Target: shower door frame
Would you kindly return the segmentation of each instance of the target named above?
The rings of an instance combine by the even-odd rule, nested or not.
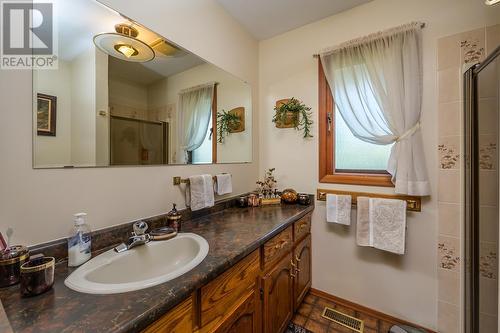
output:
[[[479,332],[479,158],[478,93],[478,76],[481,71],[500,56],[500,47],[498,47],[481,63],[473,66],[464,73],[464,146],[465,150],[464,159],[465,180],[464,185],[464,191],[465,245],[464,293],[464,324],[466,333],[475,333]]]

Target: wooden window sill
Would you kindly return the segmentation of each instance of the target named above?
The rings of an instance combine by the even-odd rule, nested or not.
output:
[[[319,182],[324,183],[348,184],[353,185],[378,186],[383,187],[395,187],[391,180],[391,176],[384,174],[379,175],[373,174],[347,173],[335,174],[327,174],[320,177]]]

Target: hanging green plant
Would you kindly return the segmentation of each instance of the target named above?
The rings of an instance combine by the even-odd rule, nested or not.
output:
[[[302,103],[298,100],[292,97],[288,102],[280,104],[275,106],[275,114],[272,121],[276,123],[284,124],[288,122],[291,122],[292,127],[299,131],[303,131],[303,138],[312,138],[311,129],[313,122],[311,119],[312,113],[310,112],[311,108]]]
[[[219,143],[223,143],[225,137],[231,133],[231,131],[239,127],[241,120],[239,116],[233,113],[223,110],[217,113],[217,140]]]

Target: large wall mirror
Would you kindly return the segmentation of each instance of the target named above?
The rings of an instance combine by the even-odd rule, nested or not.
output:
[[[216,163],[243,163],[252,161],[252,115],[251,88],[247,83],[217,67],[148,29],[144,25],[133,22],[93,0],[56,0],[53,5],[58,21],[58,40],[59,50],[57,70],[38,69],[33,71],[33,160],[35,168],[70,167],[94,167],[134,165],[205,164]]]

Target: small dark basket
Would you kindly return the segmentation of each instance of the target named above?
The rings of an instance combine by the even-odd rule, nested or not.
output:
[[[27,297],[41,294],[49,290],[53,285],[54,281],[55,257],[44,257],[37,260],[29,260],[21,266],[21,274],[20,278],[21,288],[20,288],[22,296]]]

